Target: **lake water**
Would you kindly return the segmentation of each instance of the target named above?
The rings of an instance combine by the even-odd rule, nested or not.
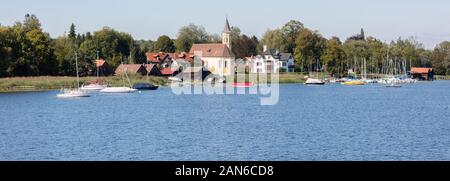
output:
[[[379,85],[356,86],[352,87],[340,85],[308,86],[297,84],[280,85],[280,99],[276,106],[261,106],[259,95],[174,95],[170,88],[161,88],[155,91],[132,94],[121,94],[115,95],[95,94],[89,98],[67,100],[55,98],[57,91],[43,92],[0,94],[0,160],[450,160],[450,81],[436,81],[406,85],[401,88],[386,88]]]

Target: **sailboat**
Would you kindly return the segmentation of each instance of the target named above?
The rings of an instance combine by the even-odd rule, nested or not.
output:
[[[150,83],[142,82],[144,83],[138,83],[134,84],[132,88],[134,89],[141,90],[155,90],[159,88],[159,86],[155,85],[154,85]],[[149,82],[149,71],[146,76],[147,76],[147,82]],[[149,66],[149,61],[147,58],[147,64],[145,65],[147,69],[148,64]]]
[[[81,89],[83,90],[94,91],[98,91],[103,89],[107,87],[107,85],[101,84],[101,82],[99,80],[99,52],[97,51],[96,67],[97,69],[97,78],[96,82],[91,83],[87,85],[83,85]]]
[[[127,74],[127,67],[126,69],[125,67],[124,72],[129,84],[129,87],[124,86],[122,87],[107,87],[99,91],[102,93],[133,93],[137,91],[137,89],[132,88],[130,80]]]
[[[78,63],[77,58],[78,60],[77,53],[75,53],[76,65],[77,84],[77,89],[63,89],[62,92],[63,93],[57,94],[58,99],[59,98],[67,98],[84,97],[89,97],[90,95],[85,91],[81,89],[80,88],[79,76],[78,69]]]
[[[318,79],[319,75],[318,77],[318,71],[319,67],[318,67],[319,65],[318,60],[316,60],[317,68],[316,67],[317,71],[316,72],[317,78],[310,78],[308,77],[305,83],[305,85],[323,85],[326,83],[322,80]]]

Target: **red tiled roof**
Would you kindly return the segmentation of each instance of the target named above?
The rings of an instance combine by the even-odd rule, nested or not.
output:
[[[186,61],[192,62],[194,58],[194,55],[189,53],[183,52],[179,52],[181,53],[175,53],[169,54],[171,58],[177,60],[181,59],[188,60]]]
[[[104,59],[97,59],[99,60],[95,60],[96,66],[96,67],[100,67],[104,65],[106,62]]]
[[[157,53],[146,53],[147,59],[149,61],[153,63],[160,63],[166,59],[167,58],[169,58],[169,54],[163,52],[159,52]]]
[[[173,75],[176,71],[170,68],[164,68],[161,70],[161,74],[164,75]]]
[[[154,67],[156,66],[153,64],[146,64],[144,67],[146,68],[147,72],[150,72],[153,68]]]
[[[134,74],[139,73],[138,71],[144,66],[141,64],[122,64],[116,69],[115,74],[117,75],[121,75],[125,72],[123,71],[127,71],[127,73],[131,73]]]
[[[191,49],[189,53],[191,54],[200,53],[202,57],[222,57],[229,58],[234,57],[234,55],[228,47],[224,44],[194,44]]]
[[[433,69],[431,68],[426,68],[414,67],[412,68],[411,69],[411,73],[415,73],[426,74],[433,71]]]

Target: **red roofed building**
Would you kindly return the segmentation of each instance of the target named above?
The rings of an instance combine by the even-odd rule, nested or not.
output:
[[[147,64],[143,66],[145,67],[147,72],[148,72],[148,75],[155,76],[161,76],[161,71],[157,68],[156,64]]]
[[[234,65],[235,57],[232,51],[231,46],[231,29],[227,19],[226,18],[225,27],[222,34],[222,43],[208,44],[194,44],[191,48],[189,54],[193,54],[197,58],[201,60],[203,67],[204,67],[214,74],[222,76],[227,75],[234,73]]]
[[[92,73],[97,75],[97,71],[98,71],[98,75],[101,76],[108,76],[112,74],[113,73],[111,68],[107,62],[103,59],[97,59],[99,60],[95,60],[96,68],[96,72]]]
[[[146,75],[147,73],[147,71],[145,67],[141,64],[122,64],[116,69],[115,74],[116,75],[124,75],[126,70],[126,73],[129,75]]]
[[[162,66],[160,67],[169,67],[171,65],[172,61],[172,55],[171,57],[169,53],[162,52],[154,53],[148,52],[150,53],[146,53],[147,59],[148,62],[154,64],[158,64]]]
[[[421,80],[432,81],[434,80],[434,72],[432,68],[425,68],[417,67],[413,67],[412,69],[411,67],[410,73],[412,77],[413,78]]]
[[[177,70],[170,68],[163,68],[161,71],[161,75],[167,77],[177,75],[179,73],[178,70]]]

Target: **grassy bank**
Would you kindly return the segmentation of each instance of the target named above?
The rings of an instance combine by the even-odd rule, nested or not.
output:
[[[279,83],[284,84],[303,83],[307,80],[304,79],[304,75],[301,73],[279,73]],[[246,74],[245,79],[244,81],[240,80],[238,81],[236,77],[227,77],[227,82],[255,82],[250,80],[250,74]],[[258,83],[266,83],[266,82],[257,78],[257,74],[251,74]],[[267,83],[271,83],[271,78],[270,73],[267,77]]]
[[[45,76],[39,77],[24,77],[2,78],[0,80],[0,92],[30,91],[51,90],[59,89],[64,88],[72,88],[77,86],[76,77]],[[167,79],[160,77],[150,77],[148,78],[144,76],[130,76],[130,80],[132,84],[134,83],[149,82],[158,85],[164,85],[168,83]],[[128,81],[123,79],[119,76],[113,76],[109,77],[101,77],[108,85],[115,86],[123,86],[125,80],[125,84],[128,85]],[[86,83],[91,81],[96,80],[96,77],[80,77],[80,84]]]
[[[50,76],[43,76],[39,77],[22,77],[4,78],[0,78],[0,92],[7,92],[30,91],[53,90],[57,90],[63,88],[72,88],[77,86],[76,77]],[[137,83],[148,82],[157,85],[165,85],[169,82],[166,78],[160,77],[155,77],[151,76],[147,78],[148,77],[142,76],[130,76],[130,80],[132,84]],[[279,83],[304,83],[305,79],[303,73],[279,73]],[[128,85],[128,81],[120,76],[112,76],[108,77],[101,77],[108,85],[113,86],[119,86]],[[91,81],[96,80],[96,77],[80,77],[80,84],[87,83]],[[267,77],[270,83],[270,76]],[[246,80],[248,82],[248,76]]]
[[[435,76],[436,80],[450,80],[450,75],[437,75]]]

